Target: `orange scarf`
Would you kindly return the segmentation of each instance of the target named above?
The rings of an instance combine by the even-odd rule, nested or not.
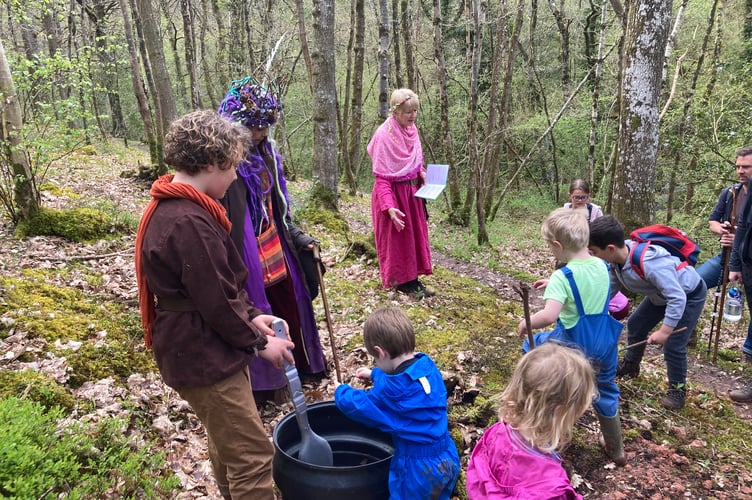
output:
[[[138,288],[139,307],[141,315],[145,341],[147,348],[152,346],[152,328],[155,316],[155,305],[154,294],[150,291],[143,267],[142,254],[143,239],[150,220],[160,200],[165,199],[180,198],[192,201],[208,211],[213,217],[218,222],[229,232],[232,226],[226,215],[225,209],[217,201],[190,185],[182,183],[171,183],[175,175],[169,174],[160,177],[154,182],[149,193],[152,197],[143,214],[137,231],[135,247],[135,266]]]

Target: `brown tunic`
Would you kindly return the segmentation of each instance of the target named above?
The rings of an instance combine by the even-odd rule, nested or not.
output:
[[[262,348],[266,343],[266,337],[251,324],[251,319],[262,313],[250,303],[244,288],[247,272],[228,232],[205,210],[193,202],[183,199],[167,199],[160,202],[154,213],[144,236],[142,252],[143,264],[150,290],[157,296],[156,316],[153,328],[153,350],[164,382],[173,388],[203,386],[215,383],[246,367],[253,355],[253,347]],[[167,305],[160,307],[159,298]]]

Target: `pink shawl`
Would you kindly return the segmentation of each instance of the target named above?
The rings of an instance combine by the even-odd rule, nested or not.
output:
[[[391,115],[383,124],[378,127],[367,147],[368,152],[372,159],[374,175],[390,180],[405,180],[411,178],[423,165],[423,153],[417,128],[414,124],[406,128],[401,127]]]

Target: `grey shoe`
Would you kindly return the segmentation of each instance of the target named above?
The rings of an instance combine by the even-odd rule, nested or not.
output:
[[[677,410],[683,408],[685,404],[686,398],[686,390],[683,388],[679,388],[675,386],[671,385],[668,390],[665,396],[660,397],[660,401],[661,405],[668,409],[672,409]]]
[[[737,402],[747,403],[752,402],[752,382],[739,389],[731,391],[728,396],[734,401]]]
[[[746,364],[751,364],[752,366],[752,354],[742,351],[742,357],[741,361]]]

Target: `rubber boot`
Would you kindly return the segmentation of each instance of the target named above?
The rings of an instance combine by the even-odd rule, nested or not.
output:
[[[618,413],[612,417],[608,417],[601,415],[595,412],[599,420],[602,434],[601,441],[601,445],[604,446],[606,454],[618,466],[622,466],[626,465],[626,458],[624,454],[620,419]]]

